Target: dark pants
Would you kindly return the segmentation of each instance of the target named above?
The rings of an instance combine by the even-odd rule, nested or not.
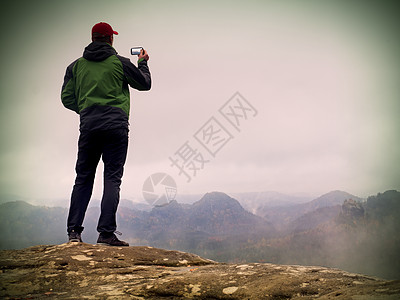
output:
[[[113,233],[116,229],[116,213],[119,202],[119,196],[121,180],[123,173],[123,168],[126,160],[128,143],[128,130],[123,128],[109,130],[89,132],[81,132],[78,144],[78,156],[76,166],[76,172],[77,174],[71,197],[71,201],[67,225],[67,231],[70,232],[73,230],[81,233],[83,229],[82,225],[84,218],[92,193],[97,165],[101,156],[104,164],[104,180],[103,195],[101,203],[101,213],[98,224],[97,231],[101,233]]]

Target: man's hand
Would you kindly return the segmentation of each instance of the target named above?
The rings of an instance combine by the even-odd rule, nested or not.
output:
[[[146,50],[142,48],[142,49],[139,55],[138,56],[138,60],[141,61],[143,59],[147,61],[149,60],[149,56]]]

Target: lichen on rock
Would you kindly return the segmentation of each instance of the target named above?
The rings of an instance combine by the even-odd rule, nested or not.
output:
[[[147,247],[129,247],[119,248],[78,243],[67,243],[67,244],[48,246],[38,246],[20,250],[0,250],[0,280],[1,284],[0,297],[6,299],[20,298],[39,299],[45,298],[62,299],[238,299],[309,299],[313,298],[330,299],[391,299],[400,298],[400,281],[386,281],[357,274],[348,273],[340,270],[321,267],[289,266],[264,263],[234,264],[217,263],[193,254]]]

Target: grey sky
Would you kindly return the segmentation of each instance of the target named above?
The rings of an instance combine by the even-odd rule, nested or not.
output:
[[[131,91],[130,146],[122,188],[122,197],[130,198],[140,196],[144,180],[153,173],[166,172],[176,180],[179,193],[203,193],[215,190],[226,192],[264,191],[273,190],[288,193],[307,193],[316,195],[337,189],[364,196],[390,189],[400,189],[399,96],[399,40],[393,6],[365,1],[65,1],[38,1],[21,3],[16,1],[2,11],[1,28],[7,28],[6,43],[1,52],[1,107],[0,186],[2,194],[16,194],[29,198],[68,199],[73,185],[79,122],[78,115],[63,108],[59,95],[66,66],[81,55],[90,38],[91,27],[100,20],[110,23],[119,34],[115,39],[116,50],[136,63],[136,58],[129,55],[130,46],[143,46],[149,51],[153,85],[151,92]],[[234,137],[212,158],[192,137],[212,116],[220,118],[217,110],[238,90],[258,111],[257,116],[246,121],[238,132],[224,123]],[[187,141],[210,160],[188,183],[169,159]],[[101,193],[101,171],[100,166],[94,195],[98,198]]]

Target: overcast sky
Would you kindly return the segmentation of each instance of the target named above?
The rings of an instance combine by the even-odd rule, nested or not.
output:
[[[131,91],[130,142],[121,195],[125,198],[141,197],[143,183],[152,173],[165,172],[175,179],[179,193],[274,191],[285,193],[319,195],[338,188],[363,197],[390,189],[400,189],[400,124],[400,86],[398,18],[392,1],[116,1],[13,1],[1,10],[2,29],[0,111],[1,116],[0,181],[1,194],[16,195],[30,199],[69,199],[75,175],[79,116],[61,105],[60,92],[66,66],[80,56],[89,42],[92,25],[101,21],[109,22],[118,33],[113,44],[120,55],[128,57],[136,64],[136,58],[129,54],[130,47],[143,46],[149,51],[153,86],[150,92]],[[101,197],[101,165],[98,171],[94,197]],[[187,162],[183,169],[191,178],[177,167],[186,156]]]

